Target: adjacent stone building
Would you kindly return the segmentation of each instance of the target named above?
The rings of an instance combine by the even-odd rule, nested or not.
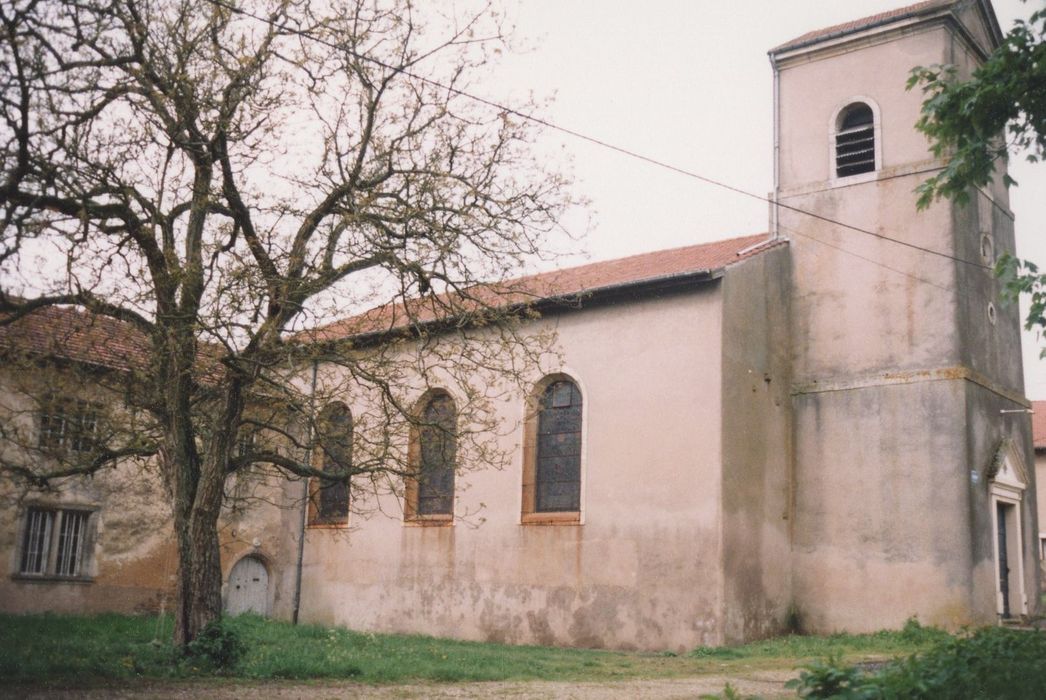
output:
[[[917,214],[912,190],[940,165],[914,128],[922,96],[903,87],[912,66],[951,62],[967,75],[1001,40],[988,0],[932,0],[799,37],[769,52],[774,74],[774,172],[770,232],[547,273],[525,281],[547,299],[529,330],[556,333],[558,350],[527,369],[527,389],[501,397],[495,439],[510,460],[499,469],[455,464],[456,405],[470,388],[436,377],[416,377],[415,408],[435,429],[396,436],[421,476],[349,505],[348,494],[294,482],[263,484],[275,505],[229,514],[224,536],[227,608],[364,629],[511,642],[657,650],[742,642],[798,627],[810,632],[863,631],[898,626],[913,615],[929,625],[985,624],[1038,612],[1039,559],[1031,427],[1023,394],[1018,310],[1001,304],[991,265],[998,254],[1014,251],[1013,218],[1001,177],[963,207],[943,201]],[[0,581],[0,610],[157,608],[166,590],[162,489],[129,511],[122,490],[39,497],[5,509],[0,539],[12,575]],[[371,399],[331,365],[317,375],[348,383],[343,397],[318,409],[347,435]],[[59,565],[75,536],[62,518],[83,511],[82,566],[73,575]],[[120,602],[108,590],[133,580],[143,594]],[[154,525],[134,551],[134,511]],[[42,571],[26,571],[28,552],[48,549]],[[349,323],[321,330],[327,341],[345,336]]]

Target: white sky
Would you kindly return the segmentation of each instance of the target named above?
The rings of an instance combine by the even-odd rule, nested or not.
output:
[[[811,30],[904,6],[906,0],[647,0],[522,0],[512,13],[518,36],[532,48],[506,57],[497,71],[498,81],[475,90],[498,102],[532,90],[538,96],[555,95],[555,101],[542,115],[557,124],[764,196],[771,188],[771,124],[772,78],[767,49]],[[561,152],[571,158],[578,189],[590,199],[594,214],[584,246],[594,261],[768,230],[768,205],[566,136],[549,133],[542,145],[552,157]],[[1010,171],[1021,185],[1011,191],[1011,207],[1016,214],[1018,254],[1046,265],[1046,238],[1041,229],[1046,220],[1046,164],[1034,166],[1014,158]],[[1039,342],[1028,333],[1023,341],[1027,396],[1046,399],[1046,360],[1038,361]],[[995,0],[995,10],[1004,33],[1017,17],[1026,18],[1041,1]],[[565,221],[568,228],[578,233],[586,227],[586,217],[580,214]]]

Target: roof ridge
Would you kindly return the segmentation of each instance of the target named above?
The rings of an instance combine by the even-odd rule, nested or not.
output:
[[[768,237],[766,242],[773,241],[769,232],[763,232],[710,241],[631,254],[625,256],[593,261],[567,267],[533,273],[506,280],[506,283],[516,282],[548,274],[569,272],[578,270],[592,266],[605,265],[633,260],[646,257],[697,249],[706,246],[714,246],[756,237]]]

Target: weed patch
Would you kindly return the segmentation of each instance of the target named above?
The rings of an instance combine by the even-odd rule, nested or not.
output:
[[[698,647],[691,652],[691,656],[698,659],[721,660],[737,660],[782,659],[809,660],[835,655],[842,659],[856,657],[879,656],[892,657],[910,654],[951,638],[948,633],[938,628],[923,626],[912,617],[901,630],[883,630],[875,633],[855,635],[842,633],[824,636],[791,635],[730,647]]]

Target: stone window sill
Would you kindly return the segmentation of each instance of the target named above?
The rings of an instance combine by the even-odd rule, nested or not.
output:
[[[521,524],[526,525],[580,525],[580,512],[574,511],[567,512],[536,512],[523,514],[521,518]]]
[[[453,515],[447,514],[433,514],[429,515],[416,515],[408,517],[404,521],[404,525],[410,527],[444,527],[453,525]]]
[[[348,522],[311,522],[306,525],[307,529],[319,530],[326,529],[348,529]]]

